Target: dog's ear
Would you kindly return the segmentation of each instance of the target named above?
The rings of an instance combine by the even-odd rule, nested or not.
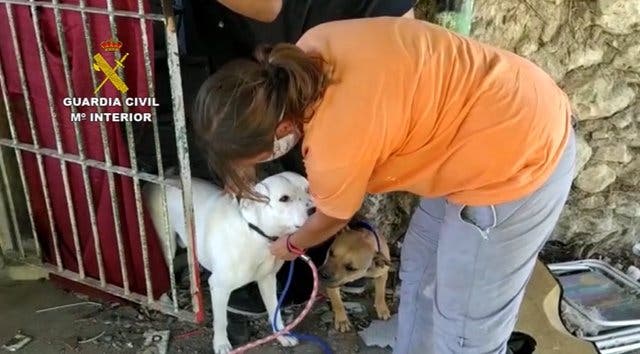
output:
[[[385,255],[380,252],[378,252],[374,255],[373,262],[373,263],[376,268],[381,268],[386,266],[389,267],[391,266],[391,262]]]
[[[267,203],[271,193],[269,187],[266,183],[262,182],[259,182],[259,183],[255,185],[254,190],[261,196],[261,200],[263,197]]]

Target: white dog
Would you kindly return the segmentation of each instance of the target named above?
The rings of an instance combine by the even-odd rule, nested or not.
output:
[[[277,301],[276,284],[276,274],[283,263],[271,255],[268,247],[271,242],[281,236],[291,234],[300,228],[314,209],[308,191],[308,181],[300,175],[288,171],[264,179],[255,186],[255,190],[268,198],[268,203],[246,199],[238,200],[210,183],[197,179],[192,179],[192,184],[197,254],[199,263],[213,274],[207,279],[210,287],[214,322],[213,348],[216,354],[228,353],[232,348],[227,336],[227,308],[229,297],[232,291],[253,281],[257,283],[271,322],[275,315],[279,330],[283,325],[280,313],[276,314]],[[167,186],[167,200],[170,235],[165,235],[162,206],[162,191],[159,185],[151,184],[145,188],[145,199],[168,262],[172,261],[176,250],[175,234],[178,234],[181,247],[187,244],[181,190]],[[296,345],[298,340],[290,336],[280,336],[278,341],[284,346]],[[167,251],[167,236],[172,246]]]

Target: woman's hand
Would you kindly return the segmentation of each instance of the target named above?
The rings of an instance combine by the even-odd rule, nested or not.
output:
[[[271,244],[270,248],[271,252],[276,258],[284,260],[291,260],[297,258],[296,254],[289,252],[288,242],[294,247],[298,249],[303,250],[320,244],[335,234],[347,224],[348,220],[343,220],[331,217],[318,210],[310,216],[302,227],[295,233],[287,237],[283,236]]]
[[[272,254],[278,259],[286,261],[294,260],[299,255],[289,252],[287,245],[287,236],[280,237],[270,245],[270,250]]]

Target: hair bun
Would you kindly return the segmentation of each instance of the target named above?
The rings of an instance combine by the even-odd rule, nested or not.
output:
[[[276,97],[276,102],[284,102],[287,111],[291,114],[297,116],[304,116],[309,105],[316,102],[321,98],[328,83],[328,76],[324,70],[324,63],[322,59],[310,56],[294,44],[284,43],[273,45],[262,45],[255,48],[254,57],[257,63],[261,66],[266,85],[270,87],[271,97]]]
[[[284,85],[289,80],[288,72],[285,68],[272,64],[268,64],[264,67],[267,73],[268,80],[273,83],[277,86]]]
[[[254,56],[258,63],[263,64],[261,65],[267,66],[270,62],[270,56],[273,49],[273,45],[262,45],[257,47],[254,53]]]
[[[262,68],[263,68],[264,76],[269,86],[273,87],[273,93],[277,95],[285,96],[289,80],[289,73],[286,66],[286,62],[279,61],[277,47],[270,45],[264,45],[257,48],[255,54],[255,58]]]

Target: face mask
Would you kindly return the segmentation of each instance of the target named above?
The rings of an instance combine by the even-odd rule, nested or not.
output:
[[[296,129],[295,131],[279,139],[274,136],[274,140],[273,149],[272,155],[268,158],[261,162],[268,162],[280,158],[293,149],[300,139],[300,134]],[[284,116],[284,108],[278,121],[281,122]]]
[[[294,147],[298,142],[301,136],[297,132],[293,132],[279,139],[274,137],[273,151],[270,157],[261,162],[266,162],[274,160],[279,158],[283,156],[294,148]]]

